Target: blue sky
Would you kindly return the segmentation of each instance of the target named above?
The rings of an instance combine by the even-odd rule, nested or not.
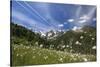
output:
[[[49,3],[37,2],[21,1],[12,1],[12,7],[11,5],[12,12],[11,16],[12,20],[10,20],[14,23],[24,26],[29,29],[32,29],[34,32],[34,30],[38,32],[40,31],[45,32],[52,30],[62,30],[64,31],[72,29],[72,30],[79,29],[80,29],[86,25],[93,26],[95,27],[96,23],[96,7],[91,5],[81,5],[69,4],[65,4]]]

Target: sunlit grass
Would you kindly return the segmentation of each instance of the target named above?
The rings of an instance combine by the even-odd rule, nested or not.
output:
[[[75,54],[66,52],[53,50],[36,47],[30,46],[24,46],[22,43],[21,45],[15,44],[17,45],[13,45],[12,48],[12,65],[15,66],[31,65],[48,64],[52,64],[65,63],[82,62],[95,61],[96,60],[96,56],[92,55],[87,55]]]

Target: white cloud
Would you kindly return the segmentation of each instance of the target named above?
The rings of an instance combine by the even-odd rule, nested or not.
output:
[[[75,31],[76,29],[77,31],[77,28],[79,27],[75,26],[71,29]]]
[[[75,20],[73,19],[68,19],[68,22],[73,22]]]
[[[81,27],[74,26],[72,29],[74,31],[81,29]]]
[[[78,19],[79,24],[80,23],[84,23],[91,19],[88,15],[84,15],[82,16]]]
[[[91,18],[89,16],[85,15],[81,16],[80,19],[90,20],[89,19]]]
[[[60,27],[61,27],[65,26],[62,24],[57,25]]]
[[[81,20],[77,21],[80,23],[84,23],[88,21],[84,19],[85,20]]]

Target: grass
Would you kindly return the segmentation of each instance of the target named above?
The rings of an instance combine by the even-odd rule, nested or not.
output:
[[[15,44],[17,45],[13,45],[12,48],[12,65],[15,66],[20,66],[31,65],[50,64],[66,63],[81,62],[97,61],[96,60],[96,56],[92,55],[88,55],[74,54],[66,52],[59,51],[46,49],[37,47],[29,46],[24,46],[23,44],[19,45]]]

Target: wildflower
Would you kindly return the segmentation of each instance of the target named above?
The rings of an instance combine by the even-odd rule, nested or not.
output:
[[[74,55],[69,55],[73,58],[74,58]]]
[[[65,45],[63,45],[62,48],[65,48]]]
[[[43,44],[41,44],[40,46],[42,49],[43,45]]]
[[[83,58],[84,61],[88,61],[87,58]]]
[[[69,45],[66,45],[66,47],[69,47]]]
[[[36,45],[38,45],[38,42],[35,42]]]
[[[20,44],[20,46],[23,46],[23,44]]]
[[[79,44],[79,41],[76,41],[75,44]]]
[[[88,32],[83,32],[86,33]]]
[[[92,36],[92,34],[88,35],[91,36]]]
[[[19,56],[19,54],[16,55]]]
[[[75,44],[80,45],[81,45],[83,44],[78,41],[76,41]]]
[[[29,49],[31,47],[27,46],[26,49]]]
[[[96,46],[93,46],[92,49],[96,49]]]
[[[63,62],[63,59],[61,58],[58,60],[61,62]]]
[[[35,57],[36,56],[31,57],[34,59]]]
[[[95,38],[90,38],[93,40],[95,40]]]
[[[48,57],[49,56],[44,56],[45,61]]]
[[[81,36],[80,35],[80,39],[83,39],[85,37]]]

